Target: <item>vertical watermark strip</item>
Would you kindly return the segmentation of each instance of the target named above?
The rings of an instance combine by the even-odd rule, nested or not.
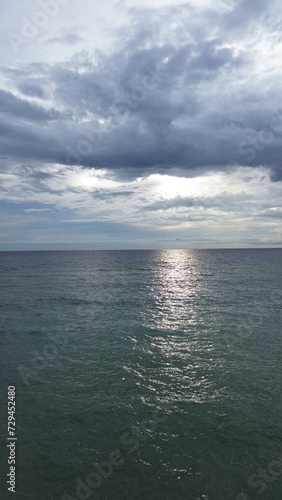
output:
[[[8,491],[14,493],[16,492],[16,444],[17,440],[16,433],[16,395],[15,386],[8,386],[8,426],[7,424],[8,431],[7,443],[8,453],[8,463],[9,471],[7,475],[8,479],[7,478]]]

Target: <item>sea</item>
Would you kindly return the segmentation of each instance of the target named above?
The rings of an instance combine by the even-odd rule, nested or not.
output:
[[[240,500],[257,499],[282,500],[282,406],[281,395],[282,373],[282,249],[267,249],[84,251],[0,252],[0,293],[1,315],[0,327],[1,383],[0,500]],[[8,489],[12,476],[15,480],[15,493]]]

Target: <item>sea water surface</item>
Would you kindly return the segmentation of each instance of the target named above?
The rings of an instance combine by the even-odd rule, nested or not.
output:
[[[281,385],[282,335],[281,328],[282,281],[282,249],[240,250],[89,251],[51,252],[0,252],[0,294],[1,312],[0,335],[1,361],[1,499],[32,500],[244,500],[258,498],[280,500],[282,496],[282,423]],[[16,493],[7,493],[7,388],[10,384],[16,386]]]

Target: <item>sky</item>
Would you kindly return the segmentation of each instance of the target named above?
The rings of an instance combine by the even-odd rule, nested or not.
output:
[[[282,246],[282,32],[282,3],[278,0],[193,0],[185,2],[174,0],[24,0],[12,0],[0,3],[0,212],[0,250],[29,250],[183,248],[253,248]]]

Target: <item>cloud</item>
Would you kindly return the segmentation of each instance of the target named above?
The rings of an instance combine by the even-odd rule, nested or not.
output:
[[[256,0],[255,6],[248,0],[240,0],[234,3],[234,7],[230,13],[225,17],[222,24],[224,29],[228,32],[231,30],[239,31],[239,33],[246,32],[251,25],[252,28],[252,23],[253,21],[257,24],[266,20],[262,16],[267,17],[267,14],[273,10],[277,4],[277,0],[271,0],[266,3],[264,0]]]
[[[41,208],[42,209],[38,209],[32,208],[34,209],[25,209],[24,211],[27,213],[38,212],[42,212],[51,211],[51,209]]]
[[[0,106],[2,117],[3,119],[3,115],[12,115],[18,119],[21,120],[34,122],[41,121],[55,120],[59,118],[60,113],[54,109],[47,110],[35,104],[33,104],[23,99],[18,98],[10,92],[0,90]]]
[[[44,90],[40,86],[35,83],[27,81],[26,81],[21,84],[19,84],[18,88],[21,92],[23,94],[29,97],[33,97],[41,99],[45,98],[44,97]]]
[[[282,209],[280,208],[271,208],[273,209],[266,210],[262,213],[259,215],[262,217],[267,217],[277,219],[282,219]]]
[[[66,62],[57,62],[47,65],[27,65],[20,70],[21,83],[17,86],[25,96],[43,98],[53,102],[57,109],[43,108],[4,90],[0,94],[1,113],[16,115],[18,122],[9,125],[6,135],[14,133],[17,143],[14,155],[21,155],[27,162],[31,159],[64,164],[74,164],[112,169],[117,172],[126,168],[130,177],[179,167],[188,171],[200,167],[208,167],[212,170],[225,168],[230,161],[243,165],[267,165],[272,171],[272,180],[281,180],[281,112],[277,109],[278,75],[267,92],[263,84],[264,74],[256,68],[261,83],[254,88],[252,79],[254,61],[250,62],[250,55],[257,39],[250,43],[247,54],[240,44],[240,39],[230,41],[226,33],[228,23],[242,17],[247,20],[253,18],[253,11],[245,1],[235,3],[233,11],[224,15],[215,9],[198,11],[185,5],[154,9],[131,9],[133,28],[118,30],[124,34],[118,44],[107,54],[85,50],[79,52]],[[216,37],[199,37],[195,25],[201,15],[205,25],[209,14],[214,18]],[[68,33],[59,37],[49,38],[49,42],[67,40],[72,43],[80,41],[80,35]],[[21,121],[30,121],[29,133],[31,143],[36,143],[36,147],[28,147],[25,125],[21,130]],[[269,122],[276,115],[279,122],[279,132],[270,128]],[[35,71],[43,86],[37,86],[29,76]],[[40,130],[35,123],[39,120],[53,122]],[[12,155],[12,145],[3,145],[3,152]],[[259,5],[261,14],[269,11],[261,1]],[[7,72],[13,82],[13,70],[8,68]],[[272,134],[272,142],[263,132]],[[233,122],[235,113],[239,118],[239,122]],[[191,15],[196,11],[195,20]]]
[[[75,44],[79,42],[83,42],[84,38],[74,33],[65,33],[67,34],[60,35],[50,38],[45,42],[48,44],[54,44],[52,43],[61,44]]]

